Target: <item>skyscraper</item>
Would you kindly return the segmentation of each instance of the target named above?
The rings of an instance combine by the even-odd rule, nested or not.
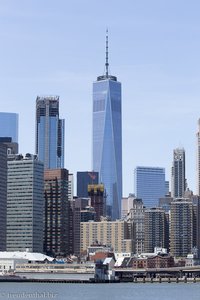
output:
[[[98,177],[99,179],[98,173],[93,171],[85,171],[81,172],[77,172],[77,197],[88,197],[88,185],[91,184],[98,184],[99,180]]]
[[[122,187],[122,131],[121,108],[121,83],[117,81],[116,77],[109,74],[108,67],[109,69],[108,56],[108,34],[106,37],[106,61],[105,66],[107,74],[97,77],[97,81],[93,82],[93,170],[99,173],[99,181],[104,184],[107,198],[107,214],[111,216],[113,220],[120,217],[121,209]]]
[[[171,182],[172,186],[171,187],[172,197],[177,198],[179,198],[184,197],[184,193],[186,189],[185,169],[185,150],[182,148],[175,148],[173,152],[172,174],[172,178]]]
[[[137,198],[141,198],[145,207],[150,208],[158,206],[159,197],[160,198],[161,198],[165,196],[165,170],[164,168],[156,167],[143,167],[139,166],[135,168],[134,173],[134,182],[135,194]]]
[[[200,197],[200,118],[198,121],[198,125],[197,140],[197,164],[196,168],[197,174],[197,195],[199,195]]]
[[[7,251],[24,251],[28,248],[32,252],[43,252],[43,219],[44,197],[44,170],[43,163],[39,161],[35,155],[28,154],[24,157],[21,155],[13,155],[8,156],[7,198]]]
[[[74,176],[71,172],[71,174],[68,174],[68,199],[69,201],[73,201],[74,193]]]
[[[191,200],[189,199],[180,198],[175,200],[171,202],[170,225],[170,254],[176,257],[186,257],[187,255],[188,254],[192,252],[193,244],[193,205]]]
[[[200,197],[198,196],[192,196],[193,211],[193,249],[197,248],[198,257],[200,257]]]
[[[7,208],[6,210],[7,202],[7,149],[6,145],[0,143],[0,251],[6,251],[6,214]]]
[[[64,168],[64,120],[59,118],[59,96],[50,96],[40,97],[38,96],[36,100],[36,153],[38,157],[44,164],[44,169],[51,169]]]
[[[143,252],[144,252],[144,248],[145,228],[145,208],[143,204],[143,201],[140,199],[134,198],[132,195],[132,206],[129,211],[126,217],[127,222],[128,221],[132,221],[134,226],[135,234],[135,253],[139,254]],[[128,199],[131,199],[130,195]]]
[[[44,226],[44,251],[47,255],[58,256],[66,256],[69,252],[69,213],[68,190],[68,170],[64,169],[55,169],[53,170],[45,170],[44,174],[45,186],[45,203]]]
[[[0,112],[0,137],[8,137],[12,138],[12,142],[17,143],[18,143],[18,114],[16,113]]]
[[[80,229],[81,215],[81,211],[83,211],[89,208],[89,198],[78,198],[74,197],[74,199],[69,201],[70,203],[70,211],[69,218],[70,227],[69,234],[70,238],[69,245],[69,252],[78,256],[80,255],[80,239],[81,241],[80,233]]]
[[[147,209],[144,214],[144,250],[145,252],[150,253],[154,252],[154,248],[156,247],[167,248],[168,250],[169,246],[168,242],[169,240],[169,231],[167,219],[166,215],[164,210],[160,208],[150,208],[152,209]]]
[[[134,194],[129,194],[129,196],[127,197],[123,197],[121,203],[121,219],[125,219],[129,213],[130,211],[133,207],[134,200],[135,198]]]
[[[17,154],[18,152],[18,143],[14,142],[12,142],[12,137],[0,137],[0,144],[2,144],[6,145],[7,151],[7,153],[8,155],[13,154]]]

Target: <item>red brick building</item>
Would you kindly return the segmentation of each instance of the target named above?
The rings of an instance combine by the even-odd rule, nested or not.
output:
[[[141,269],[152,268],[167,268],[174,267],[174,259],[172,256],[166,255],[157,255],[148,257],[140,258],[133,258],[131,261],[131,262],[133,269],[138,269],[143,268]]]

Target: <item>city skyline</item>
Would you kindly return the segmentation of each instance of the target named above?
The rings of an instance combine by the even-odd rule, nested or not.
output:
[[[91,158],[92,130],[92,83],[97,74],[103,73],[105,31],[108,26],[110,41],[111,63],[111,73],[115,74],[123,85],[122,97],[123,149],[123,196],[127,196],[129,192],[133,192],[133,171],[136,166],[157,166],[166,168],[166,180],[170,180],[171,166],[171,159],[174,147],[184,147],[186,155],[186,177],[190,188],[196,193],[196,135],[200,113],[199,99],[200,95],[199,74],[200,66],[199,53],[200,47],[199,18],[198,13],[200,5],[197,1],[193,1],[193,5],[186,4],[179,1],[163,3],[156,1],[149,2],[126,1],[114,7],[112,0],[108,3],[103,1],[100,6],[96,3],[76,1],[68,4],[61,0],[58,5],[49,0],[48,7],[43,3],[37,3],[33,1],[17,3],[13,1],[2,1],[0,8],[1,22],[0,32],[3,46],[0,51],[1,67],[0,71],[2,100],[0,108],[0,112],[13,112],[19,114],[19,153],[34,153],[35,135],[35,119],[34,112],[36,95],[60,95],[60,115],[66,120],[65,167],[75,176],[77,171],[91,170],[92,166]]]

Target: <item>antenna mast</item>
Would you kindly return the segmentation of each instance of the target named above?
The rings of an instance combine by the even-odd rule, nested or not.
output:
[[[106,31],[106,61],[105,65],[106,69],[106,78],[108,78],[108,70],[109,66],[108,59],[108,28]]]
[[[117,81],[117,77],[115,76],[109,75],[109,62],[108,53],[109,55],[108,46],[108,28],[106,31],[106,43],[105,62],[104,71],[102,76],[98,76],[97,79],[97,81],[99,81],[107,79],[114,81]]]

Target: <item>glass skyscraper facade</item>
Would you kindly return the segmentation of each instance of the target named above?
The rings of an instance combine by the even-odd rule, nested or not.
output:
[[[121,83],[117,81],[116,77],[108,74],[108,38],[106,41],[106,74],[97,78],[97,80],[93,84],[93,170],[99,173],[99,181],[104,184],[106,194],[107,214],[111,216],[112,219],[120,218],[122,193],[122,132],[121,109]]]
[[[36,102],[36,153],[38,157],[44,164],[44,169],[51,169],[64,168],[64,120],[59,118],[59,96],[46,96],[44,97],[37,97]]]
[[[82,172],[77,172],[77,197],[82,197],[87,198],[88,196],[88,185],[94,184],[98,184],[99,180],[99,174],[97,172],[91,171],[84,171]]]
[[[18,143],[18,114],[16,113],[0,112],[0,137],[8,137],[12,138],[12,142]]]
[[[148,208],[156,207],[158,206],[159,198],[161,198],[165,196],[165,170],[164,168],[154,167],[143,167],[139,166],[135,168],[134,173],[134,186],[135,194],[137,198],[141,198],[143,201],[144,206]]]

